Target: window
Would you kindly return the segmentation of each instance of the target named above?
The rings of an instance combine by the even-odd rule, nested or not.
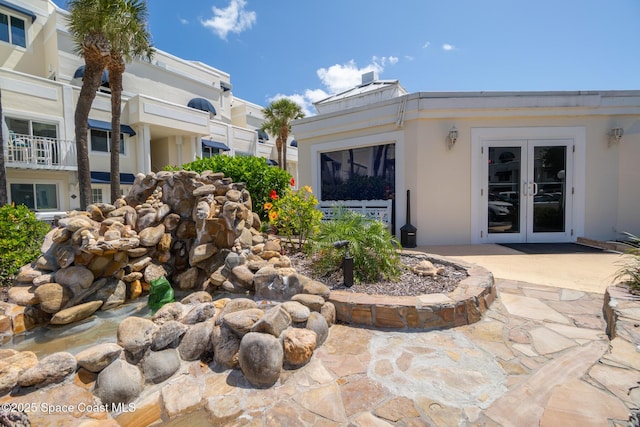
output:
[[[381,145],[361,147],[350,149],[320,153],[321,185],[321,194],[322,200],[384,200],[393,198],[395,189],[395,144],[385,144]]]
[[[100,188],[92,188],[92,203],[101,203],[103,202],[103,198],[102,189]]]
[[[208,158],[221,154],[222,149],[207,146],[204,144],[202,144],[202,158]]]
[[[2,13],[0,13],[0,40],[17,46],[26,47],[26,40],[25,21],[22,19]]]
[[[22,204],[33,210],[57,210],[58,208],[57,186],[54,184],[10,184],[11,200],[17,205]]]
[[[96,129],[90,129],[91,135],[91,151],[102,152],[110,152],[110,132]],[[124,138],[122,132],[120,135],[120,154],[125,154],[124,143]]]
[[[40,137],[53,139],[57,139],[57,126],[54,124],[37,122],[32,120],[7,117],[6,121],[9,129],[16,134],[27,135],[31,137]]]

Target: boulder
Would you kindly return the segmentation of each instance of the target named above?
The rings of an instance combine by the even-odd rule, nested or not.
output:
[[[284,308],[290,315],[294,323],[306,322],[310,314],[310,309],[296,301],[288,301],[281,304],[282,308]]]
[[[56,282],[62,285],[66,286],[74,292],[74,295],[80,289],[86,289],[94,282],[94,275],[88,268],[81,266],[70,266],[72,267],[62,268],[56,272]]]
[[[179,354],[184,361],[191,361],[201,359],[204,354],[212,348],[210,343],[213,326],[214,326],[213,321],[206,321],[208,322],[197,323],[189,328],[183,337],[178,347]]]
[[[306,328],[310,330],[314,331],[317,337],[316,344],[316,348],[320,347],[324,343],[328,336],[329,330],[329,326],[325,318],[319,313],[314,311],[310,313],[310,315],[306,323]]]
[[[290,314],[280,304],[265,311],[264,315],[253,325],[251,332],[261,332],[270,334],[278,338],[283,331],[292,325],[292,320]]]
[[[59,325],[63,325],[79,321],[89,317],[103,305],[103,301],[97,300],[99,301],[93,301],[78,305],[62,310],[54,314],[50,321],[51,324]]]
[[[227,369],[232,369],[238,366],[238,354],[241,338],[236,334],[227,326],[223,324],[222,326],[216,326],[213,330],[211,339],[213,348],[214,361]]]
[[[36,288],[35,293],[41,302],[40,305],[41,310],[47,313],[55,313],[62,309],[72,297],[73,293],[68,288],[57,283],[47,283]]]
[[[316,333],[312,330],[299,328],[289,328],[281,334],[283,339],[284,361],[293,366],[300,366],[307,363],[310,359],[316,347],[317,337]]]
[[[302,293],[306,294],[317,295],[323,297],[326,301],[329,297],[330,293],[330,288],[326,285],[320,282],[312,280],[300,280],[299,274],[299,279],[302,283]]]
[[[254,325],[264,314],[263,310],[256,308],[239,311],[222,315],[222,323],[227,326],[239,336],[241,337],[248,333]]]
[[[100,372],[119,357],[123,349],[118,345],[114,343],[104,343],[95,345],[80,352],[75,356],[78,366],[95,373]]]
[[[325,318],[326,321],[329,326],[335,324],[336,320],[336,309],[334,304],[330,302],[326,302],[322,307],[320,311],[321,315]]]
[[[153,337],[159,327],[151,321],[147,319],[136,317],[126,317],[119,325],[117,331],[117,343],[124,349],[129,352],[134,356],[141,356],[144,352],[151,344]]]
[[[43,358],[34,366],[26,370],[19,376],[18,383],[21,387],[27,387],[31,386],[42,387],[47,385],[64,381],[67,377],[76,372],[77,364],[75,357],[71,354],[67,352],[57,352]]]
[[[151,247],[157,245],[160,241],[165,232],[165,227],[163,223],[155,227],[148,227],[143,229],[139,233],[140,245],[146,247]]]
[[[200,303],[192,306],[190,310],[182,317],[180,321],[185,324],[190,325],[208,320],[215,316],[216,312],[215,304],[212,302],[206,302],[204,303]]]
[[[296,294],[290,300],[298,302],[313,311],[319,312],[322,306],[324,305],[325,301],[323,297],[317,295],[307,294]]]
[[[40,301],[39,297],[36,295],[35,290],[37,289],[35,286],[27,285],[22,286],[18,285],[9,288],[7,292],[8,296],[8,302],[24,306],[29,306],[38,304]]]
[[[145,355],[140,364],[144,377],[146,382],[157,384],[166,380],[174,374],[180,367],[180,359],[177,350],[172,348],[171,348],[159,351],[151,351]]]
[[[279,340],[273,336],[269,334],[250,332],[243,337],[241,341],[238,356],[239,365],[244,375],[248,382],[257,387],[266,388],[275,384],[278,380],[283,363],[284,358],[283,347]]]
[[[187,304],[191,304],[207,302],[212,302],[212,295],[205,291],[198,291],[190,294],[181,300],[180,303],[187,305]]]
[[[185,305],[179,302],[172,302],[164,305],[159,309],[152,318],[153,322],[159,325],[171,320],[178,320],[182,318],[186,309]]]
[[[122,359],[117,359],[98,374],[95,384],[94,393],[100,399],[103,404],[108,405],[128,403],[138,397],[143,388],[144,382],[142,374],[139,368],[129,363]]]
[[[188,326],[175,320],[168,320],[159,326],[152,339],[151,350],[157,351],[162,350],[168,347],[177,347],[182,337],[189,328]]]

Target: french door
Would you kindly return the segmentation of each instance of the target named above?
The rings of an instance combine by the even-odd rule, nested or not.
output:
[[[533,242],[559,242],[572,240],[572,229],[571,225],[573,193],[573,140],[521,140],[487,141],[482,148],[483,162],[486,166],[482,191],[482,200],[484,216],[483,233],[487,242],[504,243]]]

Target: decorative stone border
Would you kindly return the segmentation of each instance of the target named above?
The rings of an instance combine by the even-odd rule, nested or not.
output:
[[[447,294],[428,294],[417,296],[395,296],[373,295],[343,291],[332,291],[328,300],[335,305],[337,321],[349,324],[354,324],[394,329],[417,329],[422,330],[443,329],[475,323],[480,320],[483,314],[490,306],[497,296],[492,273],[480,266],[459,261],[455,261],[435,255],[409,251],[403,253],[426,255],[427,259],[434,263],[454,266],[465,269],[468,275],[455,290]]]
[[[612,285],[607,287],[604,297],[603,311],[606,323],[606,332],[610,340],[620,337],[636,346],[640,352],[640,296],[636,295],[630,294],[626,288],[616,285]]]

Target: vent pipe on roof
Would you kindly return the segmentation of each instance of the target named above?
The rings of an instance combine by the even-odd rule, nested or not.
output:
[[[378,80],[378,75],[377,71],[371,71],[366,73],[362,74],[362,85],[364,85]]]

